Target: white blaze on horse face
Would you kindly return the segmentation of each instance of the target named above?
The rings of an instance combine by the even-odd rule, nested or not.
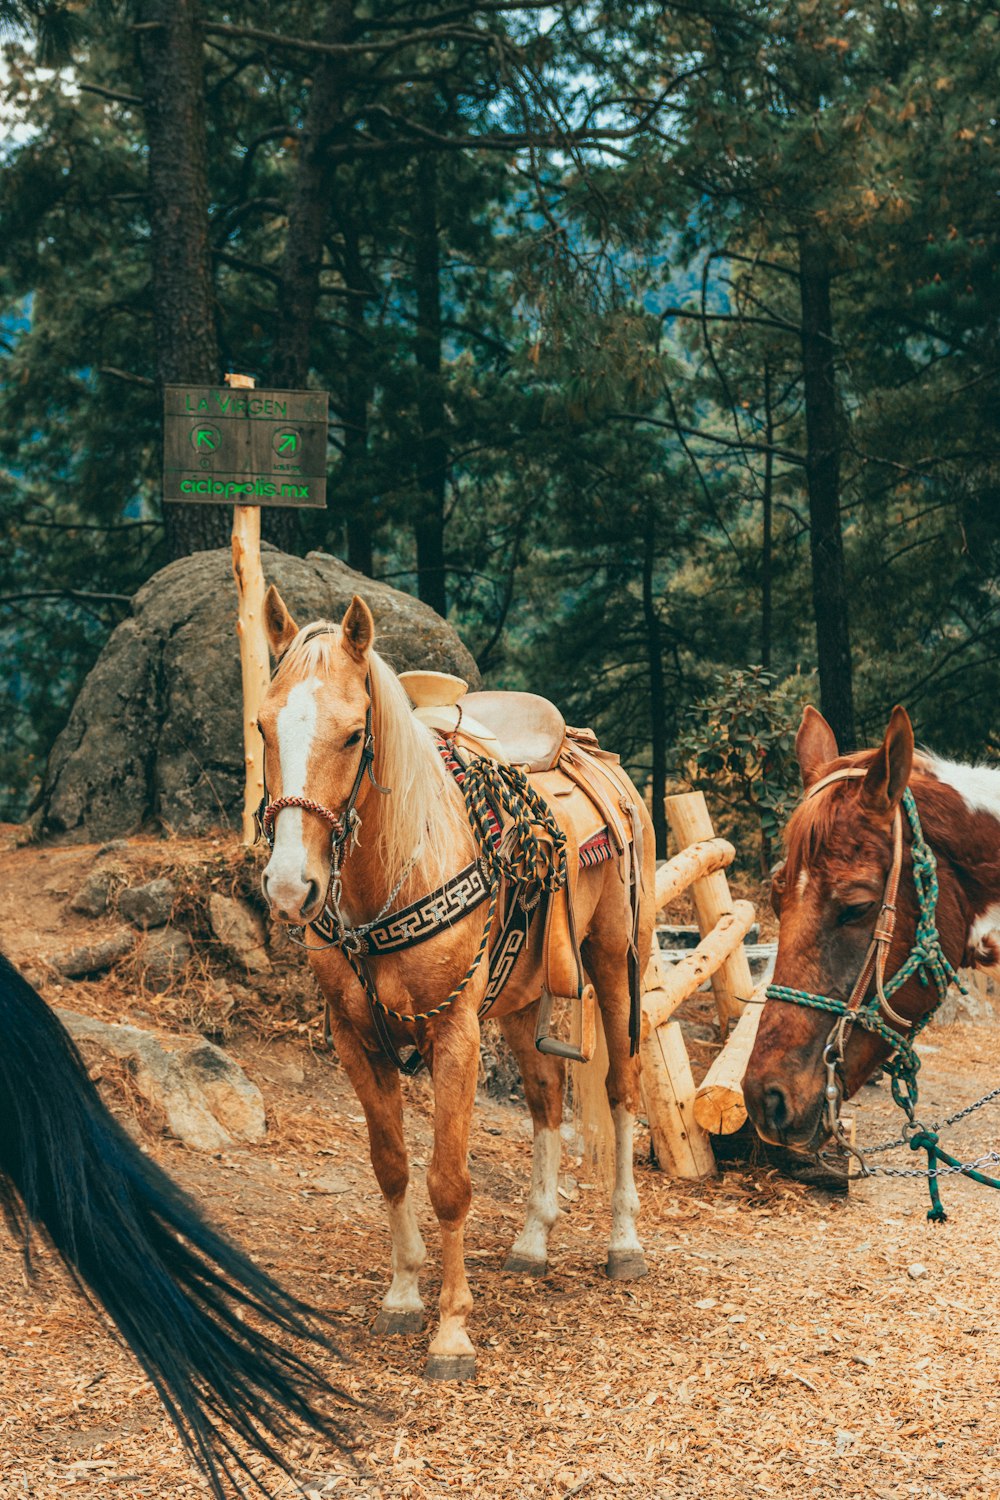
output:
[[[317,677],[294,684],[277,716],[276,730],[283,796],[306,796],[306,778],[317,725],[317,697],[321,684]],[[270,904],[294,916],[298,914],[308,894],[308,885],[305,877],[306,861],[302,809],[285,807],[279,813],[274,824],[274,846],[264,873],[265,891]]]

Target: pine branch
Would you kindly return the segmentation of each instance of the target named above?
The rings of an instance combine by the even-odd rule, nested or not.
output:
[[[93,94],[100,97],[134,107],[143,107],[143,101],[140,96],[129,94],[88,83],[78,84],[79,92]]]
[[[679,436],[688,437],[726,447],[730,450],[753,452],[763,454],[770,453],[792,465],[805,465],[804,456],[778,446],[727,437],[684,425],[676,421],[670,421],[643,413],[613,412],[608,414],[610,420],[627,421],[639,424],[647,424],[673,432]]]

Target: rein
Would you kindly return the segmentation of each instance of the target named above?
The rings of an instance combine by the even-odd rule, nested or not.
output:
[[[935,917],[939,892],[936,857],[925,839],[915,801],[907,786],[901,800],[912,834],[911,852],[918,916],[913,944],[906,959],[892,977],[885,981],[885,966],[896,923],[898,890],[903,860],[902,815],[897,805],[892,828],[893,854],[874,931],[862,968],[847,1000],[773,984],[767,985],[766,999],[827,1011],[837,1017],[823,1050],[823,1065],[826,1071],[825,1112],[828,1129],[843,1151],[858,1159],[862,1175],[912,1175],[869,1166],[862,1152],[848,1140],[840,1115],[842,1065],[848,1029],[856,1024],[890,1044],[892,1054],[883,1066],[890,1077],[893,1100],[908,1117],[903,1138],[876,1150],[904,1144],[928,1154],[927,1175],[932,1206],[926,1217],[933,1222],[944,1222],[947,1217],[940,1200],[937,1177],[957,1171],[983,1184],[1000,1189],[1000,1181],[976,1171],[981,1162],[962,1164],[939,1148],[937,1131],[922,1124],[916,1117],[920,1061],[912,1042],[941,1004],[951,983],[967,993],[942,947]],[[916,974],[923,986],[934,985],[938,997],[922,1016],[911,1022],[892,1007],[891,998]],[[862,768],[842,768],[816,782],[805,795],[810,798],[834,782],[866,776]],[[998,1160],[994,1152],[981,1161]],[[874,979],[874,993],[868,993]]]

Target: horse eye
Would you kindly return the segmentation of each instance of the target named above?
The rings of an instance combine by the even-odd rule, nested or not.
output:
[[[875,905],[873,901],[861,904],[845,907],[838,915],[837,922],[840,926],[853,924],[861,921],[871,913]]]
[[[345,741],[345,748],[351,748],[357,745],[360,741],[362,737],[362,730],[357,730]]]

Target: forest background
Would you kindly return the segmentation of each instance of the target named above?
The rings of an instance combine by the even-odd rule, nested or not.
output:
[[[671,779],[703,777],[761,820],[764,859],[792,783],[791,738],[802,702],[818,702],[846,748],[880,735],[891,704],[905,702],[924,741],[968,759],[1000,754],[999,215],[1000,16],[984,0],[737,0],[569,5],[457,0],[130,0],[3,0],[0,202],[0,716],[0,817],[23,817],[78,686],[139,584],[171,557],[228,542],[229,508],[160,506],[160,390],[165,381],[218,383],[227,367],[255,374],[260,384],[331,392],[328,510],[264,513],[264,536],[291,552],[320,548],[421,597],[455,623],[490,683],[542,691],[621,753],[660,807]]]

